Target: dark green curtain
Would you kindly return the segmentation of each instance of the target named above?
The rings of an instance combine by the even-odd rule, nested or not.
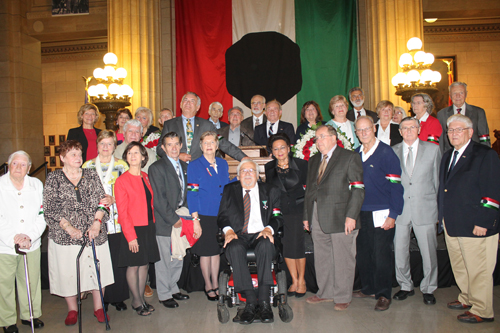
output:
[[[296,34],[296,43],[300,46],[303,82],[302,89],[297,96],[297,104],[298,124],[300,120],[300,114],[303,103],[314,99],[320,106],[325,121],[331,119],[328,110],[329,101],[333,96],[341,94],[347,97],[349,89],[359,84],[358,68],[357,37],[356,0],[295,0]]]

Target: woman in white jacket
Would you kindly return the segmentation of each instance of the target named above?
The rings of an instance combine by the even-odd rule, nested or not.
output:
[[[42,182],[36,178],[29,177],[27,173],[31,167],[31,158],[25,151],[17,151],[9,156],[8,162],[9,172],[0,178],[0,313],[0,326],[4,327],[4,332],[19,332],[16,324],[17,320],[15,292],[17,285],[20,314],[22,325],[31,325],[26,285],[23,256],[17,254],[14,247],[18,243],[21,251],[27,252],[27,256],[30,286],[33,309],[34,327],[39,328],[45,326],[39,318],[41,314],[40,248],[41,242],[40,238],[46,227],[42,208],[43,190]]]

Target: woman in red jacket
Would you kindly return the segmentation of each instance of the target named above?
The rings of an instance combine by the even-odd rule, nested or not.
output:
[[[159,261],[160,257],[156,240],[153,210],[153,193],[147,173],[141,171],[148,161],[148,155],[146,150],[139,142],[130,142],[123,153],[123,158],[131,168],[117,179],[115,185],[115,195],[118,214],[118,221],[122,228],[122,242],[120,250],[119,267],[127,267],[126,277],[133,299],[131,304],[133,309],[141,316],[148,316],[155,310],[153,306],[145,302],[144,295],[148,269],[148,264]]]
[[[435,117],[431,116],[434,108],[434,104],[431,97],[425,93],[419,93],[411,96],[411,101],[412,109],[415,114],[415,118],[420,121],[420,128],[419,139],[423,141],[427,141],[439,145],[439,139],[441,135],[442,131],[442,127],[439,121]]]

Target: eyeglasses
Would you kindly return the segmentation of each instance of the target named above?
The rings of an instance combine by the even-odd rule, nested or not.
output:
[[[455,132],[459,134],[460,134],[465,130],[469,129],[469,127],[462,128],[458,127],[460,128],[450,129],[450,127],[447,131],[448,134],[453,134]]]
[[[369,133],[374,129],[371,127],[366,127],[368,128],[360,129],[356,129],[356,133],[360,134],[363,133]]]
[[[331,135],[321,135],[317,137],[316,137],[312,140],[316,143],[319,140],[323,140],[327,138],[325,137],[330,137],[334,135],[329,134]]]
[[[408,127],[401,127],[401,131],[412,131],[419,128],[418,126],[412,126]]]
[[[245,174],[249,173],[251,174],[255,173],[256,170],[252,169],[241,169],[240,172]]]

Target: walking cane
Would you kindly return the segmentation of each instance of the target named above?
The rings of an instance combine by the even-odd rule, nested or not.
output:
[[[77,273],[77,298],[78,314],[79,332],[82,333],[82,329],[81,310],[81,295],[80,274],[80,258],[86,246],[87,241],[86,243],[85,235],[81,238],[83,239],[83,243],[81,248],[78,254],[76,259]]]
[[[30,318],[31,327],[32,333],[34,333],[33,310],[31,296],[30,285],[28,269],[26,254],[26,252],[21,251],[18,243],[15,246],[15,250],[18,254],[22,255],[24,260],[25,276],[27,292],[29,308]]]
[[[106,326],[106,330],[110,330],[109,320],[108,320],[106,308],[104,302],[103,294],[102,289],[100,277],[99,261],[96,256],[95,242],[93,238],[92,241],[92,248],[94,260],[96,271],[96,273],[98,284],[103,310]]]

